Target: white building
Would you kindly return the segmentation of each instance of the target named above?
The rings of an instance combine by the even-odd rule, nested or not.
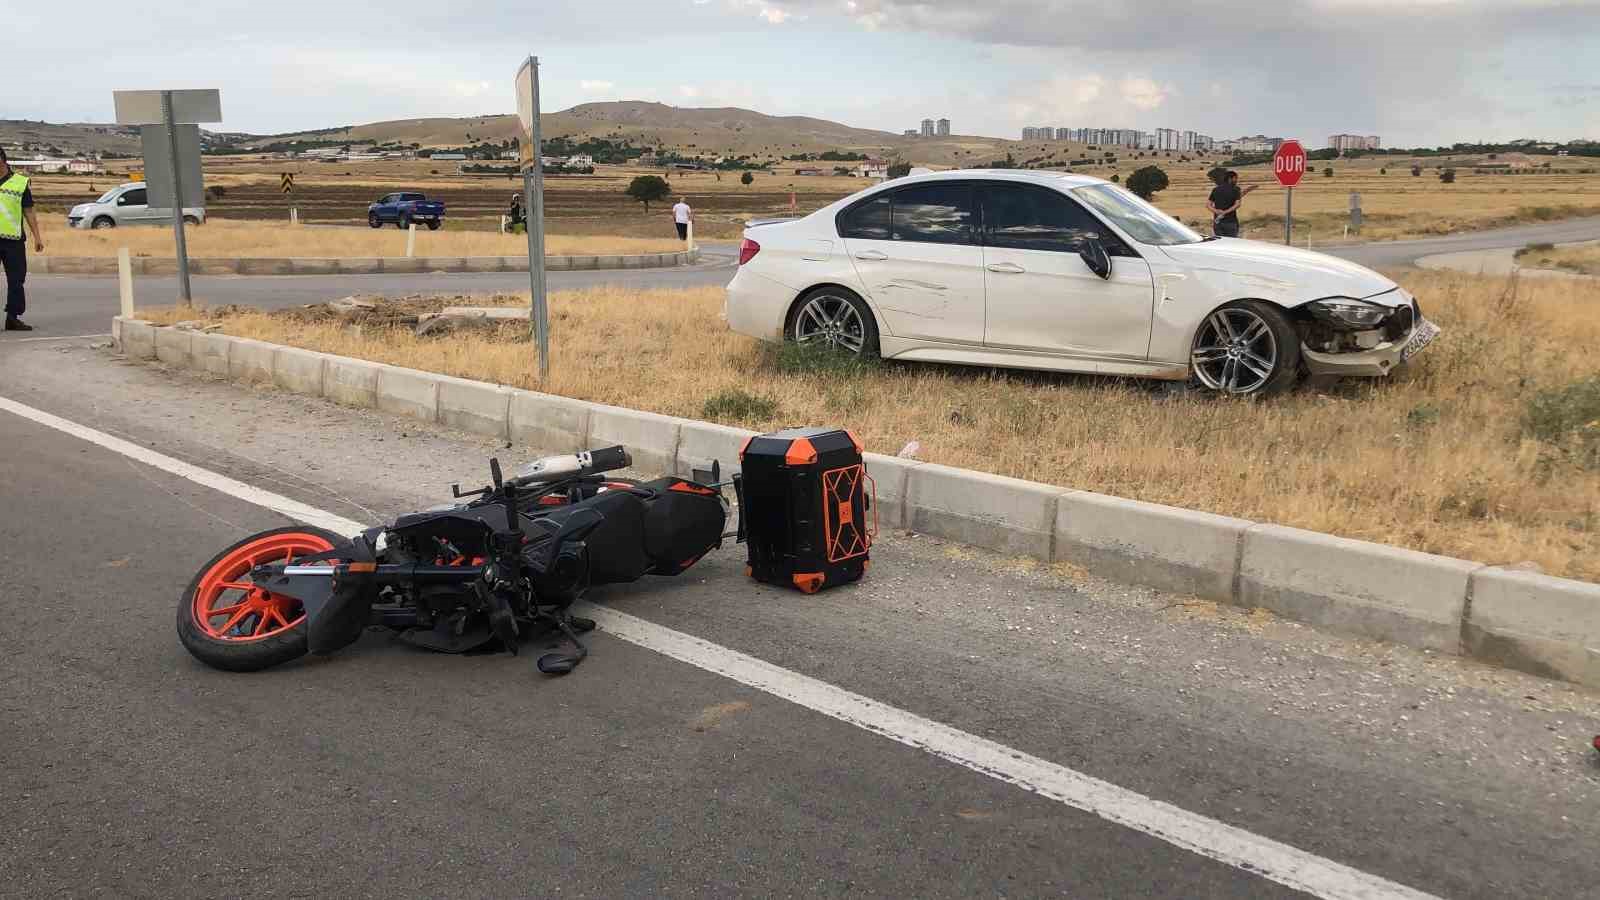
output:
[[[566,159],[566,167],[577,168],[592,167],[595,165],[595,161],[591,154],[576,154]]]
[[[930,137],[935,136],[936,122],[932,119],[924,119],[921,123],[920,135],[924,137]]]
[[[948,137],[951,133],[951,121],[947,118],[942,118],[937,121],[936,130],[937,135],[941,137]]]

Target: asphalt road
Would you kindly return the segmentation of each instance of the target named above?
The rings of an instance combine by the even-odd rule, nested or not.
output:
[[[438,656],[371,634],[343,653],[248,676],[210,671],[187,657],[172,630],[176,599],[198,565],[220,547],[282,516],[0,410],[0,538],[7,550],[0,576],[0,894],[143,896],[889,895],[894,896],[1284,896],[1278,884],[602,633],[575,676],[539,677],[529,655]],[[685,576],[596,591],[595,601],[1362,871],[1444,897],[1587,896],[1600,876],[1600,771],[1586,742],[1600,720],[1600,694],[1401,648],[1336,639],[1281,621],[1039,569],[908,534],[884,535],[867,582],[811,598],[750,583],[737,548],[717,552]],[[369,521],[439,500],[447,483],[481,481],[486,454],[516,459],[533,452],[382,415],[122,361],[84,341],[0,345],[0,396],[350,518]]]
[[[191,283],[196,300],[212,305],[237,304],[271,308],[324,301],[353,294],[462,293],[525,292],[529,286],[526,273],[440,274],[426,275],[240,276],[195,277]],[[1521,246],[1535,242],[1562,243],[1600,238],[1600,216],[1427,239],[1316,248],[1378,269],[1408,266],[1421,257],[1442,253]],[[114,278],[75,276],[35,276],[30,279],[30,311],[26,320],[40,330],[36,337],[101,333],[118,308]],[[642,289],[725,285],[731,278],[737,255],[736,244],[704,243],[702,262],[692,267],[673,269],[569,272],[549,272],[550,289],[561,290],[603,285],[623,285]],[[175,277],[152,277],[136,279],[136,302],[143,305],[171,305],[179,293]]]

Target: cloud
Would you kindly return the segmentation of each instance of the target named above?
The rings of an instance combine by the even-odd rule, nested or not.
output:
[[[615,86],[613,82],[604,80],[586,80],[579,81],[579,88],[586,92],[610,92]]]

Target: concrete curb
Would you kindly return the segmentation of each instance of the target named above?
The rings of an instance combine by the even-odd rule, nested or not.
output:
[[[877,521],[884,530],[902,528],[1048,562],[1071,562],[1103,576],[1248,607],[1260,607],[1334,631],[1477,658],[1493,664],[1600,687],[1600,585],[1505,569],[1355,540],[869,453],[865,468],[876,483]],[[556,452],[623,443],[643,470],[685,474],[716,459],[729,474],[750,431],[214,334],[183,331],[119,317],[111,324],[115,343],[128,357],[161,360],[247,381],[268,381],[292,391],[379,409]]]
[[[527,256],[498,257],[286,258],[191,258],[191,273],[199,275],[287,276],[292,275],[507,272],[528,272]],[[688,266],[700,260],[700,249],[689,251],[628,255],[546,256],[548,270],[597,270],[662,268]],[[42,275],[116,276],[118,272],[116,257],[33,256],[28,260],[31,273]],[[176,274],[176,259],[155,257],[133,257],[130,261],[133,274],[144,276],[168,276]]]

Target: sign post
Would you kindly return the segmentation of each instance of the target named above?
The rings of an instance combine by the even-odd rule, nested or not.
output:
[[[184,215],[186,194],[193,193],[196,205],[204,206],[197,123],[221,122],[219,90],[114,91],[117,124],[146,126],[161,125],[166,141],[154,140],[153,129],[145,129],[144,153],[146,170],[150,175],[147,188],[149,207],[170,207],[172,211],[181,300],[187,305],[192,303],[189,263],[187,256]]]
[[[1273,172],[1280,184],[1286,188],[1285,224],[1285,245],[1291,244],[1292,236],[1292,189],[1299,182],[1306,171],[1307,159],[1303,146],[1296,140],[1286,140],[1278,148],[1273,157]]]
[[[549,336],[545,268],[544,210],[538,60],[530,55],[517,73],[516,84],[519,121],[521,126],[521,160],[527,219],[526,226],[529,260],[531,299],[530,317],[534,340],[538,349],[538,371],[541,382],[549,376]]]

